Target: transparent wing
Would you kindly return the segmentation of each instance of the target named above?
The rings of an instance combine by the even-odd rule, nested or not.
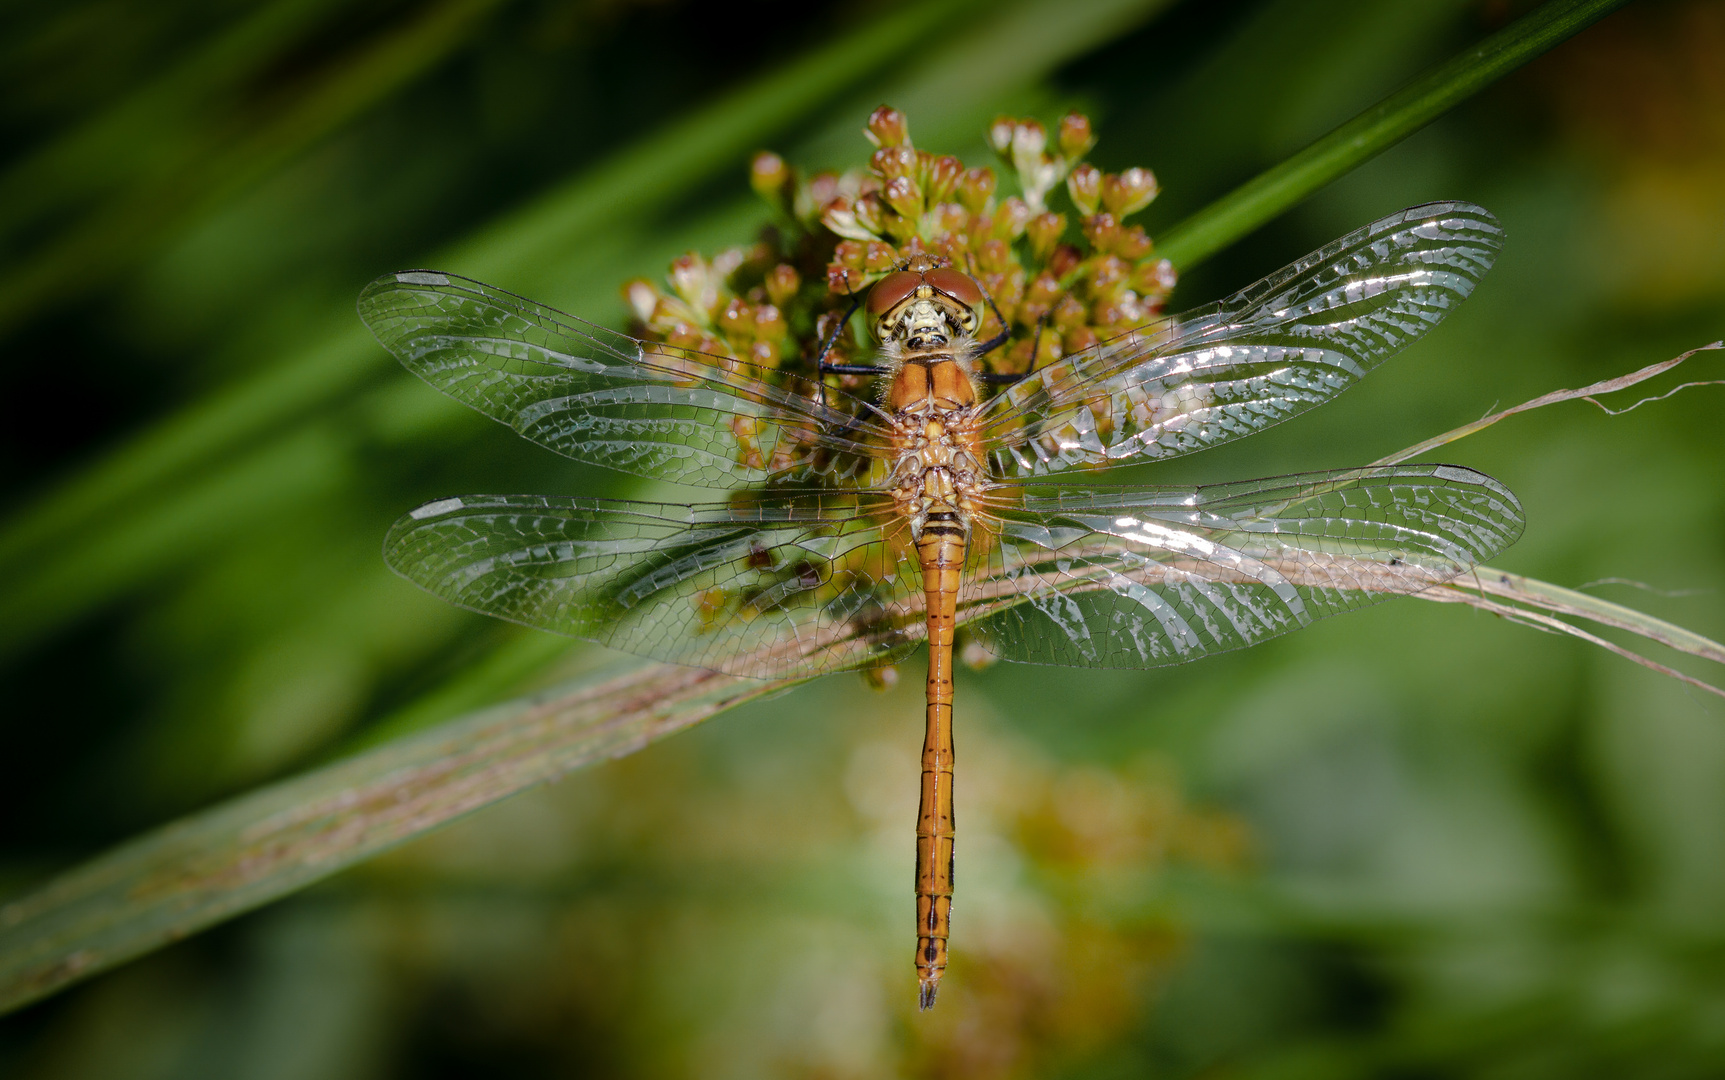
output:
[[[1033,373],[992,400],[983,434],[997,476],[1029,478],[1077,465],[1103,466],[1171,457],[1214,446],[1270,426],[1333,398],[1389,356],[1424,334],[1470,294],[1501,248],[1502,230],[1491,213],[1470,204],[1449,202],[1414,207],[1357,230],[1219,303],[1111,340]]]
[[[982,571],[961,596],[961,613],[992,651],[1014,661],[1090,667],[1134,668],[1166,665],[1247,646],[1332,614],[1445,582],[1499,553],[1518,537],[1524,523],[1520,505],[1508,490],[1486,475],[1455,466],[1405,466],[1291,476],[1191,489],[1104,489],[1068,492],[1046,484],[1000,492],[1018,505],[997,509],[999,535]]]
[[[849,478],[864,474],[884,443],[865,406],[829,392],[834,409],[767,384],[733,360],[633,339],[469,279],[430,271],[411,271],[382,276],[360,293],[359,314],[378,340],[410,370],[440,390],[544,446],[569,457],[645,477],[728,488],[765,482],[808,483],[822,476]]]
[[[666,661],[757,677],[789,677],[896,659],[925,636],[920,575],[912,551],[895,535],[890,498],[828,493],[758,495],[753,502],[683,506],[626,501],[528,496],[471,496],[434,501],[397,520],[385,539],[385,559],[402,576],[446,600],[479,612]]]

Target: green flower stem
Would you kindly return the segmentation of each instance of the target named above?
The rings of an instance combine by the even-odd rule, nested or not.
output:
[[[1628,2],[1624,0],[1552,0],[1351,119],[1291,157],[1249,181],[1158,237],[1158,251],[1180,268],[1192,267],[1269,221],[1304,198],[1402,140],[1479,91]]]

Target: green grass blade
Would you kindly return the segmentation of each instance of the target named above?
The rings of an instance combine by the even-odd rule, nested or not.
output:
[[[1628,2],[1624,0],[1550,0],[1532,12],[1431,71],[1158,237],[1158,251],[1180,268],[1192,267],[1270,220],[1309,195],[1422,128],[1453,107]]]
[[[620,677],[590,680],[549,693],[512,701],[265,788],[148,833],[57,878],[0,910],[0,1014],[80,979],[275,899],[457,817],[586,765],[621,757],[733,706],[792,685],[727,676],[697,669],[648,664]]]

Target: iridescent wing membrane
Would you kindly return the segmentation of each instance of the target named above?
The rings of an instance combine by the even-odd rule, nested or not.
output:
[[[997,476],[1031,478],[1077,465],[1106,466],[1165,458],[1204,449],[1259,431],[1333,398],[1389,356],[1421,336],[1471,293],[1501,247],[1502,231],[1494,216],[1475,205],[1451,202],[1414,207],[1359,229],[1217,304],[1100,344],[1035,372],[993,399],[983,434]]]
[[[861,478],[886,450],[882,431],[861,405],[845,413],[769,384],[735,360],[632,339],[467,278],[430,271],[408,271],[377,278],[359,296],[359,314],[381,343],[427,383],[536,442],[567,457],[654,479],[725,488],[766,482],[813,483]]]
[[[1257,643],[1326,616],[1443,583],[1496,555],[1520,536],[1524,518],[1514,494],[1483,473],[1437,464],[1307,474],[1182,490],[1115,488],[1068,490],[1045,484],[1024,485],[999,509],[999,535],[986,565],[960,596],[960,612],[992,651],[1007,660],[1089,667],[1139,668],[1172,664]]]
[[[442,598],[480,612],[668,661],[757,677],[787,678],[898,658],[924,636],[920,572],[885,496],[808,493],[763,497],[754,503],[673,505],[626,501],[526,496],[470,496],[429,503],[397,521],[386,538],[385,557],[395,570]]]

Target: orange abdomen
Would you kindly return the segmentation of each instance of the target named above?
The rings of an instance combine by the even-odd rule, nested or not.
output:
[[[952,663],[957,594],[966,551],[964,532],[955,522],[930,521],[917,542],[925,590],[929,652],[926,697],[926,732],[922,756],[921,793],[917,825],[916,896],[918,935],[916,958],[921,1009],[931,1008],[947,961],[954,859]]]

